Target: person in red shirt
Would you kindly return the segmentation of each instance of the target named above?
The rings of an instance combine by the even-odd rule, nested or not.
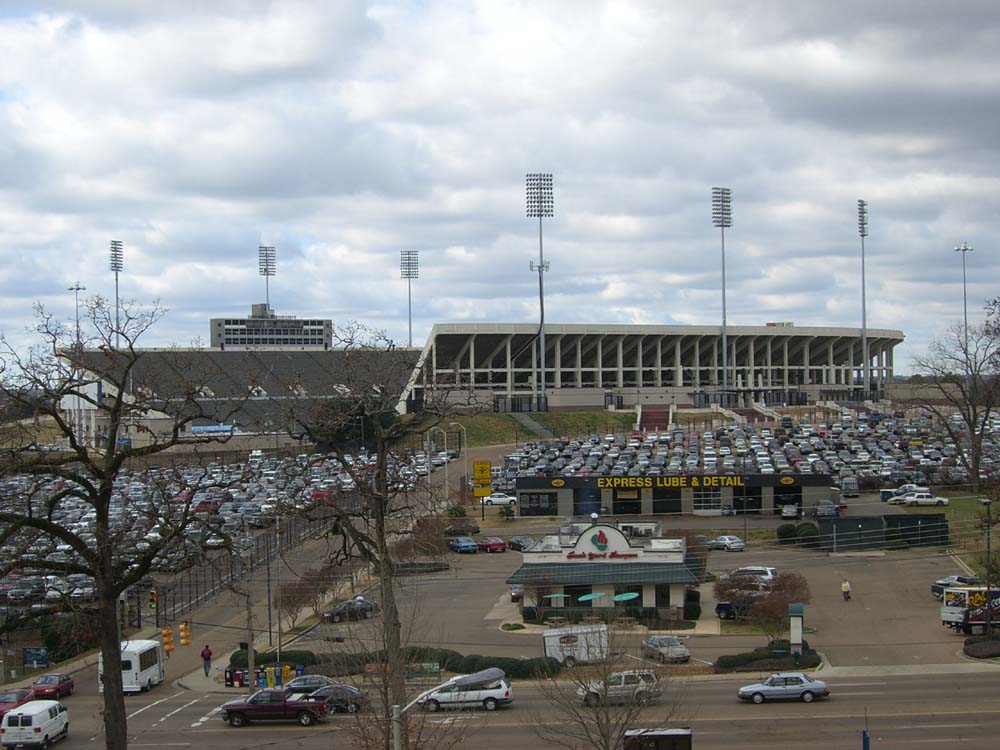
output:
[[[213,654],[208,644],[206,644],[201,652],[201,657],[203,660],[204,673],[207,678],[210,673],[212,656]]]

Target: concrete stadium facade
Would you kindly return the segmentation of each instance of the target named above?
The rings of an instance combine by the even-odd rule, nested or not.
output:
[[[633,408],[637,405],[703,405],[710,402],[732,405],[803,403],[855,392],[864,384],[861,328],[799,327],[789,324],[727,327],[729,389],[722,389],[722,329],[717,326],[607,325],[546,324],[546,404],[549,409]],[[540,353],[537,324],[435,324],[421,353],[412,388],[455,389],[501,411],[531,410],[538,391]],[[882,393],[893,376],[893,348],[905,340],[901,330],[867,329],[872,393]]]

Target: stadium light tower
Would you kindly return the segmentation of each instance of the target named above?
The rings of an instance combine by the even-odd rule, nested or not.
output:
[[[867,331],[866,296],[866,269],[865,238],[869,235],[868,224],[868,203],[860,198],[857,202],[858,212],[858,229],[861,242],[861,281],[862,303],[862,345],[863,367],[863,383],[865,399],[871,398],[870,364]]]
[[[722,301],[722,343],[723,355],[722,359],[723,375],[723,391],[728,390],[728,353],[727,330],[726,277],[725,230],[732,227],[731,189],[723,187],[712,187],[712,208],[713,226],[720,228],[721,236]]]
[[[412,280],[418,278],[419,272],[419,251],[415,250],[402,250],[400,256],[400,277],[407,280],[408,296],[408,331],[409,335],[408,340],[410,349],[413,345],[412,332],[412,303],[411,286]]]
[[[965,356],[968,360],[968,327],[967,304],[966,267],[966,254],[974,249],[965,242],[960,246],[955,248],[955,252],[960,252],[962,259],[963,283],[963,302],[964,340]]]
[[[82,285],[77,281],[74,286],[68,287],[67,290],[74,292],[75,296],[76,345],[78,349],[81,347],[81,335],[79,311],[79,291],[86,291],[86,287]]]
[[[115,281],[115,345],[117,349],[120,344],[120,309],[119,286],[119,273],[123,271],[123,243],[118,240],[111,240],[109,244],[109,269],[114,273]]]
[[[274,246],[269,246],[259,245],[259,275],[265,276],[266,305],[270,310],[269,299],[269,285],[268,278],[276,275],[276,255]]]
[[[546,355],[544,324],[544,289],[543,274],[549,270],[549,264],[544,261],[542,223],[543,217],[552,217],[554,204],[551,173],[527,173],[526,178],[526,214],[528,218],[538,218],[539,238],[539,261],[537,265],[533,262],[529,262],[530,271],[537,271],[539,283],[540,317],[539,333],[540,351],[540,377],[538,381],[538,410],[542,410],[545,403]]]

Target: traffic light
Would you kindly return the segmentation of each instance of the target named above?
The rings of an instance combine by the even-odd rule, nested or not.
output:
[[[162,638],[163,652],[169,655],[175,650],[172,629],[168,628],[164,628],[161,632]]]
[[[149,591],[149,608],[155,610],[157,607],[157,589],[153,586]]]
[[[186,646],[190,645],[190,634],[189,627],[187,623],[182,623],[179,625],[180,637],[180,646]]]

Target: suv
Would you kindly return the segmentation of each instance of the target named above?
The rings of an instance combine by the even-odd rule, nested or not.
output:
[[[690,660],[690,653],[687,647],[677,637],[669,635],[653,635],[648,637],[643,641],[641,650],[642,656],[656,659],[662,662],[676,662],[685,663]]]
[[[762,582],[771,583],[778,575],[778,571],[775,567],[755,566],[745,566],[732,571],[730,577],[748,576],[758,579]]]
[[[449,526],[444,529],[444,534],[450,537],[471,536],[480,534],[480,525],[470,522],[458,522]]]
[[[597,680],[580,687],[577,692],[578,699],[587,706],[594,706],[617,703],[626,704],[646,704],[663,693],[656,672],[649,670],[631,670],[609,674],[606,680]]]
[[[837,507],[829,500],[819,500],[813,508],[812,513],[815,518],[824,517],[834,517],[838,515]]]

